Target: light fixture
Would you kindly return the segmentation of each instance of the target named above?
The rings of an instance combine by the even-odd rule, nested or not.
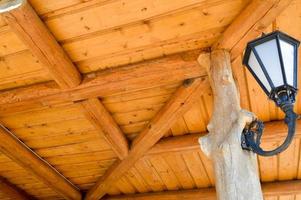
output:
[[[26,3],[26,0],[0,0],[0,13],[8,12],[12,10],[17,8]]]
[[[260,120],[253,121],[249,126],[244,129],[242,136],[242,148],[256,153],[263,156],[273,156],[287,149],[293,139],[295,132],[295,126],[298,115],[293,112],[295,98],[297,91],[297,64],[299,41],[279,31],[274,32],[270,33],[248,43],[244,56],[243,63],[248,69],[269,98],[275,102],[278,107],[285,113],[285,122],[288,127],[288,134],[283,144],[274,150],[268,151],[263,150],[260,146],[260,142],[264,126]]]

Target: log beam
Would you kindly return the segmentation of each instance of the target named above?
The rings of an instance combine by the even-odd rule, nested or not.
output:
[[[212,160],[214,168],[217,194],[217,199],[222,200],[242,199],[255,200],[263,200],[260,184],[259,176],[258,174],[256,154],[252,152],[246,151],[241,148],[241,135],[243,130],[247,123],[250,123],[254,118],[253,114],[245,111],[240,108],[239,92],[238,92],[232,76],[230,57],[229,52],[222,50],[216,50],[211,53],[211,65],[207,69],[214,97],[213,115],[207,127],[209,134],[200,138],[200,145],[203,152]],[[199,59],[201,65],[204,59],[202,55]]]
[[[81,80],[81,76],[79,72],[70,59],[44,24],[29,3],[25,0],[14,0],[10,1],[0,1],[0,14],[1,12],[6,22],[10,27],[19,37],[24,43],[33,53],[39,60],[48,70],[55,81],[63,88],[67,88],[74,87],[80,84]]]
[[[77,200],[81,200],[81,195],[80,191],[53,167],[43,159],[40,157],[29,148],[12,133],[4,127],[5,126],[0,125],[0,151],[25,169],[31,172],[40,180],[50,187],[63,196],[67,199]]]
[[[109,196],[103,199],[106,200],[154,200],[152,199],[161,200],[216,200],[216,192],[214,188],[206,188],[204,189],[191,190],[175,191],[170,191],[155,193],[137,194],[131,195]],[[296,195],[301,194],[301,180],[296,180],[294,181],[287,181],[268,183],[263,183],[262,186],[263,193],[265,197],[269,197],[285,195]]]
[[[207,74],[204,68],[199,67],[199,65],[196,60],[200,52],[197,51],[190,52],[168,56],[164,58],[156,59],[128,66],[108,70],[88,75],[84,78],[83,83],[79,86],[74,88],[62,90],[54,83],[45,83],[4,91],[0,93],[0,114],[10,113],[47,105],[51,105],[68,101],[78,101],[90,98],[101,97],[114,94],[120,94],[128,92],[151,88],[182,81],[186,79],[196,78],[204,76]]]
[[[293,0],[253,0],[240,14],[225,31],[215,44],[212,46],[212,50],[220,49],[224,49],[231,52],[231,60],[233,60],[242,53],[248,42],[256,37],[261,35],[265,30],[276,18]]]
[[[34,10],[26,0],[24,0],[15,6],[11,6],[13,9],[7,11],[3,14],[7,22],[16,34],[19,35],[22,40],[29,48],[45,65],[61,89],[74,87],[80,84],[81,79],[80,74],[60,45],[56,41],[47,28],[39,18]],[[126,138],[105,108],[98,99],[89,99],[82,103],[84,112],[85,112],[88,119],[95,125],[97,129],[104,133],[104,136],[111,145],[113,150],[115,151],[119,158],[123,159],[128,154],[128,146]]]
[[[119,158],[119,159],[123,160],[128,154],[129,149],[129,145],[127,140],[125,136],[122,132],[118,125],[110,114],[98,98],[94,98],[92,99],[86,100],[80,103],[87,118],[96,128],[99,132],[103,134],[106,139],[111,145],[112,148]]]
[[[206,79],[202,79],[198,78],[193,80],[185,81],[182,86],[178,89],[174,95],[169,101],[159,112],[150,123],[145,130],[140,133],[138,137],[134,140],[133,145],[129,154],[123,161],[115,163],[112,168],[107,171],[101,178],[88,192],[85,198],[87,200],[94,200],[99,199],[104,196],[110,187],[125,173],[154,145],[158,142],[176,121],[180,117],[199,99],[202,92],[206,91],[205,88],[210,86],[206,83]]]
[[[7,197],[16,200],[27,200],[34,199],[31,197],[23,191],[18,188],[14,185],[10,183],[6,180],[4,178],[0,177],[0,192],[6,196]]]
[[[174,137],[171,137],[165,138],[161,140],[148,151],[147,155],[164,153],[169,152],[173,152],[190,151],[197,150],[199,149],[199,145],[198,138],[206,135],[209,133],[200,133],[198,134],[192,134]],[[276,122],[278,121],[273,121],[275,122],[269,122],[265,123],[265,127],[262,138],[262,143],[275,142],[282,142],[287,136],[287,125],[282,121]],[[300,139],[301,137],[301,121],[297,121],[296,131],[294,139]]]

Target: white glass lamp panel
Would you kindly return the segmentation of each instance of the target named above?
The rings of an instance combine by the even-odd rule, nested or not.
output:
[[[268,92],[271,92],[271,88],[269,83],[264,73],[261,68],[259,63],[256,58],[255,54],[251,51],[248,63],[249,65],[249,66],[253,72],[264,86]]]
[[[294,54],[295,50],[294,46],[287,42],[280,39],[280,44],[283,61],[285,71],[287,82],[289,85],[294,86]]]
[[[275,39],[268,41],[257,46],[255,48],[267,72],[275,87],[276,87],[280,86],[284,84],[283,79],[280,61],[278,51],[276,39]]]

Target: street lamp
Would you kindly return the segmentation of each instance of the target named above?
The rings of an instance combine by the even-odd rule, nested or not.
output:
[[[271,151],[265,151],[260,146],[260,142],[263,130],[263,122],[259,120],[253,121],[249,126],[244,129],[242,136],[242,147],[243,149],[252,151],[263,156],[273,156],[287,149],[293,139],[295,132],[295,127],[298,116],[293,110],[297,88],[297,69],[298,47],[300,43],[299,41],[279,31],[270,33],[248,43],[244,56],[243,63],[248,69],[269,98],[275,102],[278,107],[285,113],[285,122],[288,127],[288,134],[283,144]]]

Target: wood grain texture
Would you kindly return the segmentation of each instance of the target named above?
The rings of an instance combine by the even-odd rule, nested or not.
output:
[[[172,98],[161,110],[150,123],[146,129],[140,133],[138,137],[135,140],[127,158],[120,162],[117,162],[95,185],[91,190],[89,190],[85,198],[86,199],[98,199],[105,195],[109,187],[111,187],[119,178],[122,175],[128,170],[159,140],[176,120],[178,117],[183,115],[196,101],[200,96],[205,87],[209,87],[205,80],[195,79],[191,83],[187,83],[180,87]]]
[[[85,77],[82,84],[75,88],[62,90],[53,83],[45,83],[3,92],[0,95],[0,104],[6,104],[2,107],[5,111],[10,107],[17,107],[21,108],[24,104],[28,106],[36,104],[41,105],[47,105],[56,104],[68,100],[76,101],[90,98],[106,96],[114,94],[120,94],[128,92],[157,87],[163,85],[173,83],[187,79],[200,77],[206,75],[206,72],[204,68],[200,67],[196,60],[199,51],[193,51],[187,53],[168,56],[164,58],[156,59],[116,69],[102,71],[94,74],[90,74]]]
[[[65,88],[74,87],[80,84],[81,80],[81,76],[72,62],[53,36],[43,23],[30,5],[27,1],[23,1],[25,2],[19,7],[9,12],[3,13],[3,15],[7,23],[11,28],[37,57],[45,66],[48,70],[54,79],[61,87]]]
[[[29,170],[34,174],[42,181],[47,185],[68,199],[76,199],[81,200],[81,194],[75,186],[71,184],[68,180],[49,164],[30,149],[22,142],[15,136],[9,131],[2,126],[0,130],[0,138],[2,142],[0,144],[0,151],[6,155],[25,169]]]
[[[252,152],[243,150],[241,147],[241,134],[246,124],[251,122],[254,118],[253,114],[243,110],[240,107],[239,93],[235,84],[232,74],[230,56],[229,52],[222,50],[216,50],[210,53],[211,60],[205,60],[203,55],[199,57],[199,61],[202,65],[203,62],[210,63],[206,65],[210,81],[214,96],[214,103],[213,114],[207,127],[209,132],[209,134],[200,138],[199,142],[202,151],[212,160],[214,168],[216,184],[217,196],[219,200],[245,199],[254,200],[263,200],[258,172],[256,154]]]
[[[214,188],[206,188],[202,189],[195,190],[177,191],[168,191],[159,193],[139,194],[133,195],[113,196],[109,196],[104,199],[106,200],[154,200],[152,199],[161,200],[197,200],[195,199],[204,200],[216,200],[216,193]],[[262,184],[263,193],[266,199],[270,197],[276,196],[276,200],[278,196],[292,195],[296,195],[300,194],[301,184],[300,179],[295,181],[289,181],[270,183],[266,183]]]
[[[104,133],[104,136],[108,142],[109,143],[110,143],[112,148],[117,155],[122,160],[128,155],[129,147],[128,141],[123,133],[120,129],[118,125],[104,106],[99,99],[95,98],[93,99],[89,99],[85,101],[81,102],[81,104],[83,108],[88,120],[99,130]]]
[[[231,24],[226,30],[221,37],[212,47],[212,49],[225,49],[231,52],[231,59],[233,60],[240,55],[248,42],[261,34],[276,18],[284,9],[288,7],[292,0],[253,0],[241,13]]]
[[[22,191],[18,188],[10,183],[6,180],[0,177],[0,192],[5,194],[5,196],[16,200],[29,200],[33,198],[31,197],[23,191]]]
[[[147,155],[156,154],[160,154],[166,152],[178,152],[190,150],[197,150],[199,147],[198,138],[203,136],[207,134],[207,133],[203,132],[205,133],[192,134],[174,137],[171,137],[162,139],[148,151]],[[262,141],[264,145],[269,144],[277,143],[281,142],[286,138],[287,134],[287,128],[286,124],[282,121],[276,121],[272,122],[268,122],[264,124],[265,126],[264,133],[263,131]],[[301,137],[301,121],[297,121],[297,125],[296,130],[295,139],[300,139]]]

